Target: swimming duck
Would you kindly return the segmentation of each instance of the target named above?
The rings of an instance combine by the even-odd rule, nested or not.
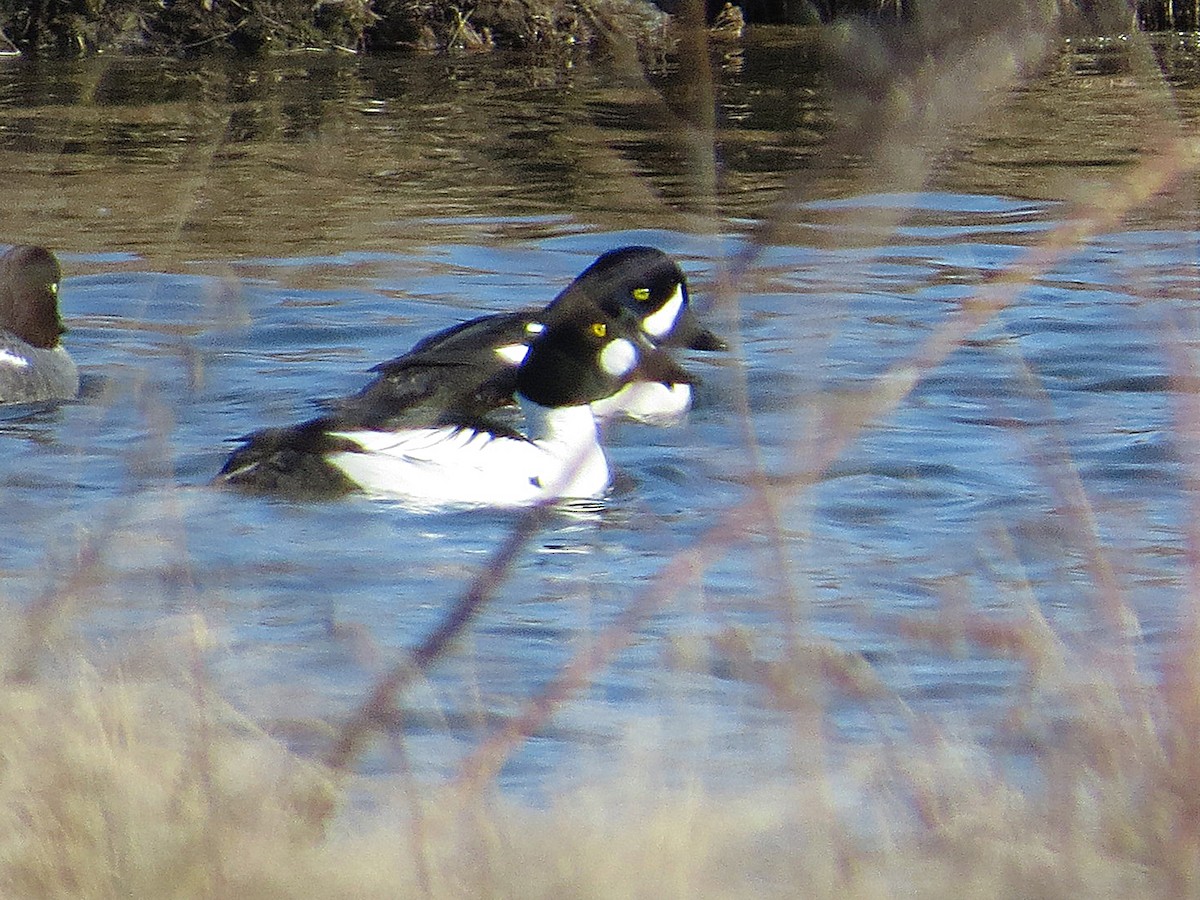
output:
[[[20,245],[11,248],[0,257],[0,403],[20,403],[74,398],[80,389],[77,366],[59,339],[65,331],[58,309],[58,291],[62,270],[54,253],[40,246]]]
[[[651,345],[709,351],[726,350],[726,343],[699,323],[690,305],[685,276],[673,258],[651,246],[626,246],[602,254],[544,309],[530,309],[475,318],[424,338],[405,354],[373,368],[379,375],[358,394],[328,403],[330,408],[385,427],[389,424],[453,424],[462,416],[477,417],[514,403],[518,368],[549,315],[566,308],[583,318],[624,318],[637,326]],[[616,395],[599,398],[591,406],[601,420],[619,416],[654,424],[676,422],[691,405],[691,383],[638,379],[632,380]]]
[[[515,398],[525,421],[523,432],[493,416],[473,416],[462,410],[435,423],[401,424],[336,414],[319,417],[294,427],[262,430],[244,438],[215,479],[218,484],[301,499],[322,499],[358,491],[423,507],[453,505],[524,507],[547,501],[601,498],[607,490],[611,475],[591,403],[614,395],[631,381],[650,380],[686,384],[690,378],[667,353],[651,344],[636,321],[627,316],[610,318],[588,303],[581,307],[560,306],[545,316],[516,369]]]

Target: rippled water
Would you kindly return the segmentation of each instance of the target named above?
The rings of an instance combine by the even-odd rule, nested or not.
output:
[[[20,603],[70,591],[87,636],[108,646],[134,649],[197,612],[216,639],[208,661],[218,685],[263,724],[314,751],[382,669],[430,630],[513,525],[512,513],[420,513],[369,500],[303,506],[212,491],[205,486],[240,433],[309,416],[313,400],[357,390],[371,365],[400,353],[424,334],[480,312],[546,302],[599,252],[627,242],[654,243],[681,259],[700,303],[769,210],[777,229],[738,284],[736,311],[708,310],[712,325],[741,339],[737,355],[688,357],[703,383],[688,423],[670,430],[624,425],[610,435],[611,457],[629,478],[600,515],[556,517],[531,545],[466,639],[408,699],[403,730],[408,761],[422,774],[444,774],[643,592],[662,566],[748,497],[753,468],[741,400],[768,474],[795,475],[831,412],[854,410],[888,367],[908,359],[982,281],[1010,267],[1070,212],[1065,199],[1102,191],[1139,159],[1146,136],[1194,114],[1196,94],[1183,51],[1168,41],[1169,86],[1124,44],[1069,49],[983,121],[952,129],[925,183],[879,186],[863,158],[821,156],[835,119],[818,56],[801,37],[775,31],[716,61],[718,171],[703,174],[677,77],[660,73],[647,82],[603,67],[545,68],[503,57],[354,60],[308,57],[200,68],[168,61],[0,62],[0,170],[6,190],[5,241],[41,241],[59,251],[68,275],[62,293],[71,349],[86,378],[80,403],[0,412],[0,475],[8,523],[0,548],[3,596]],[[1182,591],[1185,476],[1172,405],[1170,354],[1195,346],[1197,283],[1193,191],[1183,187],[1071,253],[922,381],[914,393],[848,447],[810,490],[779,491],[784,570],[764,525],[712,558],[702,578],[639,624],[633,643],[505,767],[505,785],[532,792],[631,741],[674,769],[741,781],[787,765],[791,726],[767,693],[717,666],[678,664],[688,646],[729,629],[776,657],[793,621],[846,652],[861,652],[912,709],[963,716],[986,730],[1020,674],[1014,663],[971,647],[935,648],[905,638],[903,625],[962,603],[1003,614],[1031,597],[1066,635],[1104,641],[1077,515],[1065,515],[1055,473],[1077,473],[1153,650],[1173,626]],[[872,726],[873,707],[834,695],[830,725],[848,738]],[[378,743],[366,768],[391,771],[402,760],[396,739]]]

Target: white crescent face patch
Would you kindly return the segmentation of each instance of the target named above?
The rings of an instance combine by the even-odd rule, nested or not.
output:
[[[606,344],[600,351],[598,357],[599,364],[605,373],[612,377],[620,377],[626,375],[636,364],[638,357],[638,352],[633,343],[624,338],[618,338]]]
[[[682,284],[677,284],[673,292],[660,308],[642,319],[642,329],[650,336],[656,338],[662,338],[674,327],[684,304],[684,290]]]

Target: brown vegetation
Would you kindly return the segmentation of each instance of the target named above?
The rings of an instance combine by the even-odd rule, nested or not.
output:
[[[431,49],[450,48],[471,49],[536,47],[549,50],[597,44],[613,29],[642,45],[660,43],[665,16],[641,0],[481,0],[473,4],[407,0],[348,0],[314,3],[304,0],[208,0],[166,4],[144,0],[108,0],[98,3],[51,2],[44,4],[0,2],[0,31],[9,47],[32,52],[82,53],[113,49],[129,52],[205,53],[224,50],[250,54],[301,48],[357,50]]]
[[[615,39],[634,42],[645,53],[664,48],[666,13],[681,14],[691,0],[663,0],[656,6],[647,0],[330,0],[197,0],[167,4],[152,0],[49,0],[33,3],[0,0],[0,49],[75,54],[106,50],[188,54],[227,51],[249,54],[301,48],[357,50],[535,48],[546,50],[604,49]],[[742,0],[745,21],[813,25],[850,15],[885,21],[910,18],[921,10],[913,0]],[[1066,20],[1092,32],[1110,33],[1138,27],[1173,30],[1198,27],[1198,7],[1179,6],[1164,0],[1143,0],[1133,15],[1121,4],[1108,5],[1080,0],[1054,2]],[[704,0],[708,20],[716,19],[726,5],[716,0]]]

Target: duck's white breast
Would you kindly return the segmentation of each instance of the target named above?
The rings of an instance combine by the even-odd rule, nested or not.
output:
[[[647,424],[662,426],[677,424],[690,409],[692,396],[691,386],[685,383],[665,384],[658,382],[632,382],[613,396],[591,403],[592,412],[598,419],[606,420],[618,415]]]
[[[61,345],[50,349],[35,348],[6,332],[0,330],[0,402],[6,403],[75,398],[79,389],[79,374],[75,363],[67,351]]]

